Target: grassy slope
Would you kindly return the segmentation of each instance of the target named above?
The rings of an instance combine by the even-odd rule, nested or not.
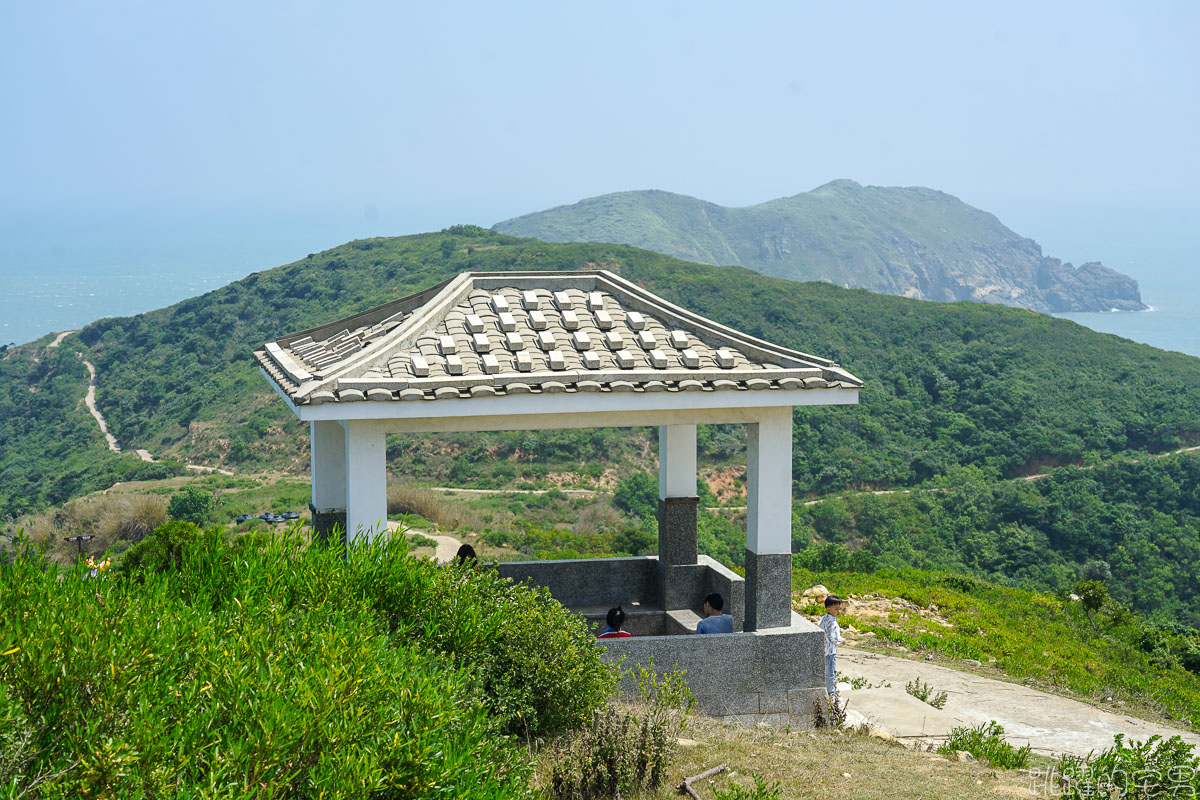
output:
[[[795,284],[735,268],[695,265],[623,246],[592,244],[553,245],[465,228],[446,233],[353,242],[152,313],[95,322],[64,342],[58,371],[27,367],[39,356],[37,344],[15,348],[0,365],[0,502],[9,514],[18,506],[59,502],[112,481],[113,471],[89,472],[79,461],[110,462],[98,437],[86,434],[90,420],[64,397],[82,394],[82,376],[67,351],[86,350],[100,371],[98,402],[121,444],[202,462],[303,469],[307,461],[304,431],[267,387],[250,359],[251,348],[271,339],[423,288],[463,270],[611,268],[674,302],[771,341],[835,358],[868,381],[858,408],[797,411],[795,478],[802,493],[865,485],[905,485],[928,478],[956,464],[977,464],[998,473],[1013,473],[1043,461],[1074,461],[1090,451],[1106,454],[1130,448],[1168,448],[1200,430],[1200,361],[1087,330],[1073,323],[1018,310],[975,304],[930,304],[818,284]],[[25,403],[31,384],[55,403]],[[62,441],[73,447],[53,455]]]

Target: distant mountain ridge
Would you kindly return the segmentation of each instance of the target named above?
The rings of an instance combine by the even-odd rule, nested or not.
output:
[[[501,233],[556,242],[582,241],[627,244],[695,262],[742,266],[768,275],[801,281],[820,280],[851,288],[936,301],[972,300],[1021,307],[1041,312],[1145,310],[1135,279],[1092,261],[1078,267],[1044,255],[1039,244],[1008,229],[996,217],[943,192],[927,188],[863,186],[851,180],[838,180],[801,194],[736,209],[656,189],[609,194],[499,222],[492,228]]]

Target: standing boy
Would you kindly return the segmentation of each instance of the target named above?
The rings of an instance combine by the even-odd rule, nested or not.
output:
[[[838,644],[844,642],[837,619],[844,607],[844,601],[831,593],[824,602],[826,612],[821,618],[818,624],[825,635],[825,661],[827,692],[832,697],[837,697],[836,684],[836,664]]]

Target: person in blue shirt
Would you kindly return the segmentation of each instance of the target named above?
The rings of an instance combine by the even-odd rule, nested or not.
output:
[[[696,634],[732,633],[734,629],[732,616],[722,613],[724,602],[720,593],[711,593],[705,599],[703,608],[704,618],[697,624]]]

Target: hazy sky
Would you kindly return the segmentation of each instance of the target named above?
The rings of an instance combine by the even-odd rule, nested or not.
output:
[[[611,191],[656,187],[735,206],[795,194],[843,176],[869,184],[930,186],[958,195],[1068,260],[1101,259],[1121,269],[1131,252],[1195,253],[1200,179],[1200,3],[963,3],[507,3],[27,2],[0,0],[0,211],[10,232],[91,219],[117,231],[206,220],[215,230],[311,224],[365,235],[418,232],[465,221],[481,224]]]

